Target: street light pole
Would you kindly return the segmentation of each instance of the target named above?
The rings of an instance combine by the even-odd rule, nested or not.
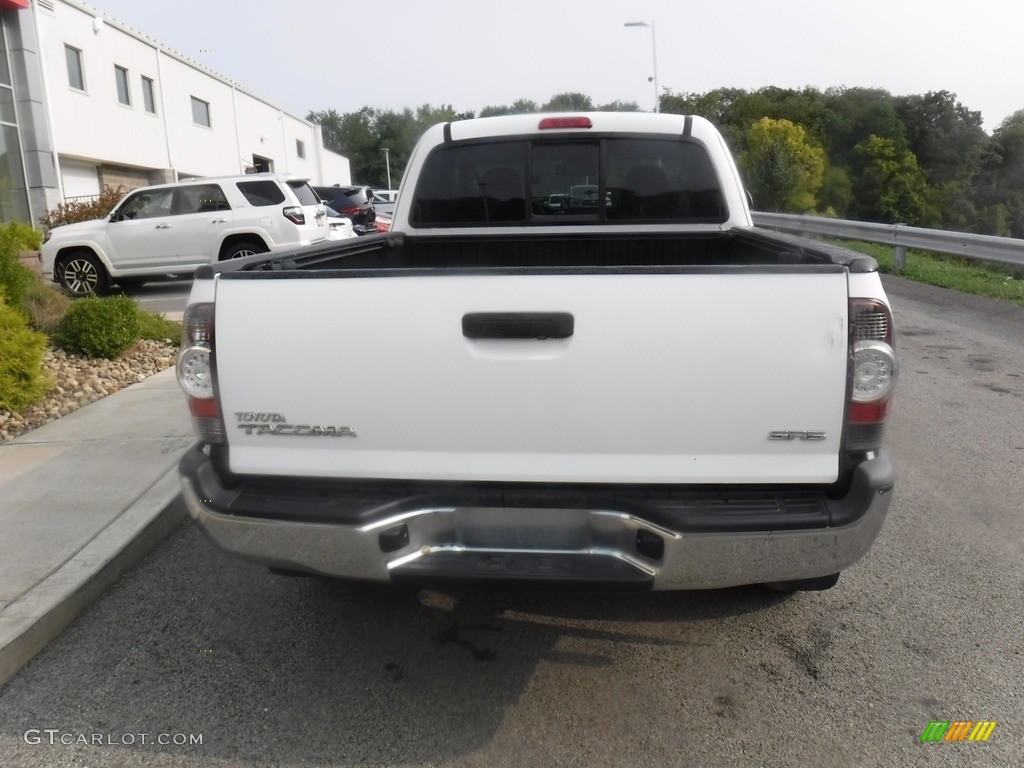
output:
[[[388,189],[391,190],[392,188],[390,167],[389,156],[389,148],[383,146],[382,150],[385,154],[387,173]]]
[[[655,28],[655,22],[653,19],[650,23],[644,22],[629,22],[625,23],[624,27],[647,27],[651,28],[652,44],[653,70],[653,80],[655,96],[654,111],[656,113],[660,111],[660,94],[658,82],[657,67],[656,41]]]

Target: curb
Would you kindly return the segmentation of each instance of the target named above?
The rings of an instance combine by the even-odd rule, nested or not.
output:
[[[176,461],[145,493],[58,569],[13,603],[5,607],[0,617],[0,687],[9,680],[79,615],[163,540],[189,516],[179,493],[178,469]]]

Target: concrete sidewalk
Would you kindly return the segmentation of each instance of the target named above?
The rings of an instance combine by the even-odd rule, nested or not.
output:
[[[194,441],[187,406],[171,368],[0,446],[0,686],[18,672],[31,658],[187,516],[178,498],[177,461]]]

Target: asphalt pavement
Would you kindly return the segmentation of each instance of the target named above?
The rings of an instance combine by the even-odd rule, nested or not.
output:
[[[124,290],[116,287],[137,301],[140,306],[152,312],[160,313],[180,319],[181,314],[185,307],[192,283],[191,277],[179,278],[174,276],[158,277],[139,286]]]

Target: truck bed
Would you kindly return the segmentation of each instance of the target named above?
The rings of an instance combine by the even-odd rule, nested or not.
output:
[[[852,272],[870,272],[878,268],[870,257],[824,244],[759,228],[734,229],[727,232],[594,232],[592,227],[585,233],[562,232],[518,234],[452,234],[410,237],[398,233],[376,235],[275,256],[267,255],[252,263],[231,262],[206,268],[196,276],[210,277],[215,271],[225,274],[271,271],[302,277],[306,271],[377,269],[423,269],[466,270],[489,269],[605,269],[653,271],[668,267],[697,268],[840,266]]]

